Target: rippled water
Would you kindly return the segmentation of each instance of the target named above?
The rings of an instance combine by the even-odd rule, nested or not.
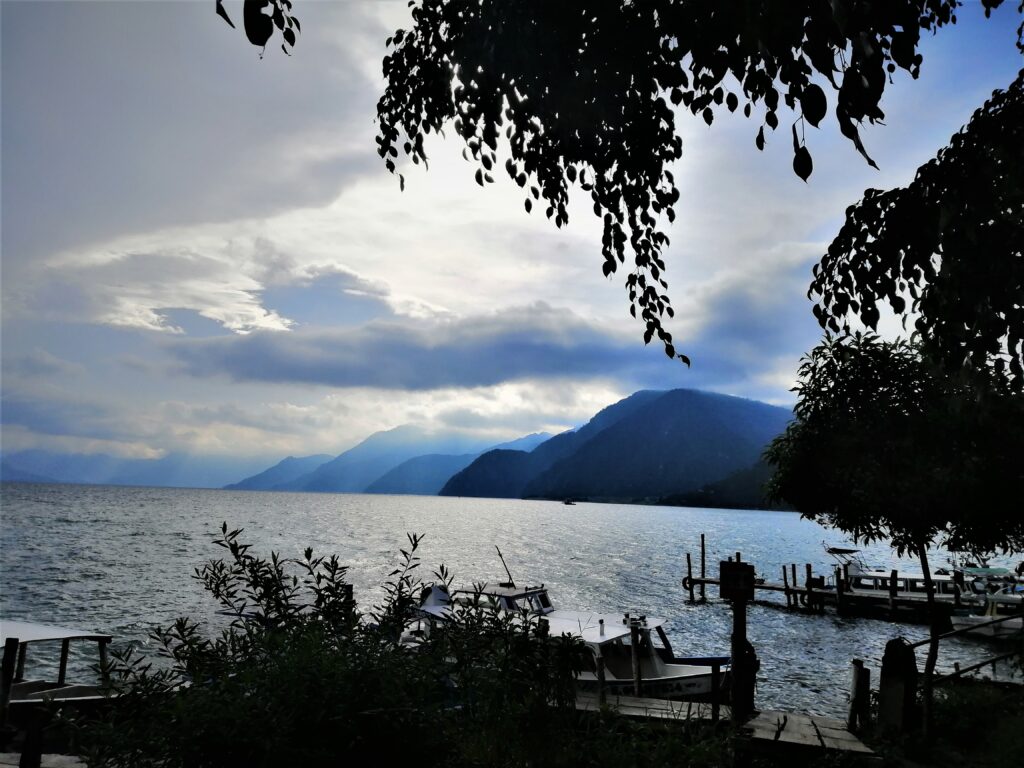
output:
[[[831,564],[820,543],[842,544],[843,537],[789,513],[530,501],[368,495],[237,492],[209,490],[10,484],[0,489],[0,616],[109,632],[117,641],[146,645],[148,630],[182,615],[211,619],[214,606],[190,576],[195,568],[221,552],[211,542],[222,521],[245,530],[245,538],[258,551],[299,557],[306,545],[323,554],[336,553],[349,568],[357,599],[365,605],[381,597],[380,585],[396,561],[407,531],[427,534],[420,550],[425,570],[443,562],[456,574],[456,584],[505,578],[493,546],[499,545],[517,581],[548,584],[556,607],[610,612],[633,610],[665,618],[674,649],[683,656],[728,653],[731,614],[727,604],[689,605],[680,584],[687,550],[699,558],[699,533],[707,534],[709,571],[716,574],[718,561],[738,551],[771,580],[777,580],[783,563],[814,564],[816,572],[830,572]],[[851,658],[866,659],[876,683],[884,643],[899,634],[915,640],[925,637],[925,628],[872,619],[806,616],[784,610],[777,605],[753,605],[749,611],[749,634],[761,661],[757,705],[838,715],[844,711]],[[940,670],[993,655],[984,641],[955,640],[943,645]],[[870,563],[896,563],[886,546],[874,546],[866,552]]]

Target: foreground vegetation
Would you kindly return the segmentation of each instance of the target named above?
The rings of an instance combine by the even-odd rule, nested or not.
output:
[[[364,758],[385,765],[414,760],[417,765],[474,766],[654,765],[667,761],[697,766],[730,764],[732,745],[729,735],[693,725],[640,726],[606,713],[578,714],[575,709],[574,675],[584,661],[585,647],[576,639],[547,637],[543,624],[527,617],[521,622],[478,602],[458,609],[446,632],[435,634],[414,651],[399,640],[423,585],[418,575],[417,539],[414,535],[385,586],[386,599],[361,620],[343,567],[335,557],[315,557],[310,549],[296,560],[256,557],[225,524],[217,544],[227,550],[227,558],[210,562],[195,573],[230,618],[230,625],[213,635],[186,618],[153,634],[163,662],[144,659],[134,649],[111,655],[111,675],[123,692],[99,719],[76,724],[80,748],[92,766],[287,766],[333,764]],[[448,583],[451,575],[441,566],[433,578]]]

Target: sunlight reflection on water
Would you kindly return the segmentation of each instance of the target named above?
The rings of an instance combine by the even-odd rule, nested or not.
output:
[[[214,608],[190,574],[221,551],[210,543],[223,521],[246,530],[245,537],[258,552],[298,556],[307,545],[324,554],[337,553],[346,564],[359,601],[366,606],[381,598],[380,584],[392,568],[408,531],[427,534],[420,549],[425,577],[443,561],[462,584],[505,579],[493,545],[499,545],[517,582],[546,582],[557,608],[615,613],[626,609],[666,618],[675,651],[687,655],[728,653],[731,614],[726,604],[689,605],[680,584],[689,550],[698,569],[700,532],[707,533],[709,574],[717,573],[717,562],[738,551],[771,581],[778,580],[782,564],[797,563],[800,579],[807,561],[820,573],[832,570],[821,543],[843,544],[843,537],[789,513],[554,502],[399,496],[241,492],[170,489],[13,484],[3,486],[0,534],[0,612],[4,617],[107,631],[118,641],[148,645],[148,630],[183,615],[215,621]],[[877,620],[799,615],[774,606],[754,605],[749,610],[749,634],[760,658],[758,705],[839,716],[845,707],[851,658],[865,659],[876,685],[881,655],[887,640],[900,635],[915,640],[925,637],[926,628]],[[954,640],[943,646],[940,670],[993,655],[984,642]],[[898,563],[886,546],[866,547],[867,561],[886,565]]]

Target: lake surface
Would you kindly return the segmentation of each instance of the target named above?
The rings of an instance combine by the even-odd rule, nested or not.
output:
[[[832,565],[821,544],[843,545],[844,537],[790,513],[531,501],[371,495],[240,492],[209,490],[58,485],[4,484],[0,490],[0,616],[108,632],[119,642],[149,647],[148,631],[184,615],[215,621],[214,605],[191,575],[194,569],[223,551],[211,544],[223,521],[246,530],[243,538],[261,552],[299,558],[306,545],[323,554],[336,553],[347,564],[358,602],[367,606],[382,597],[380,585],[397,561],[408,531],[426,535],[420,549],[425,575],[442,562],[456,575],[456,584],[505,579],[493,545],[499,545],[517,582],[547,583],[556,607],[614,613],[630,610],[668,619],[668,634],[679,655],[728,654],[731,617],[729,606],[715,600],[706,605],[689,605],[680,584],[689,550],[698,568],[700,532],[707,534],[709,573],[717,573],[717,562],[738,551],[772,582],[778,580],[782,564],[813,564],[817,573],[831,573]],[[776,605],[751,605],[748,633],[761,661],[757,705],[839,716],[845,712],[851,658],[866,660],[876,686],[884,644],[894,637],[925,638],[926,628],[873,619],[806,616],[785,610],[781,594]],[[943,643],[939,670],[982,660],[998,648],[984,641],[956,640]],[[912,563],[897,561],[883,544],[864,548],[867,561],[916,571]],[[931,567],[945,564],[937,554]]]

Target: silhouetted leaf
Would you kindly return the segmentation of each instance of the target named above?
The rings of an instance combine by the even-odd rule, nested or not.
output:
[[[813,168],[812,159],[810,154],[806,147],[800,146],[795,153],[793,161],[793,168],[795,172],[800,178],[806,182],[812,172]]]
[[[246,36],[253,45],[260,47],[264,47],[269,39],[273,32],[273,22],[270,16],[265,15],[262,10],[270,4],[271,0],[245,0],[243,7],[243,17]]]
[[[223,6],[223,0],[216,0],[216,13],[228,23],[230,27],[235,28],[235,26]]]
[[[801,108],[805,119],[814,126],[817,127],[826,114],[827,110],[827,101],[823,90],[817,85],[812,83],[806,86],[800,98]]]

